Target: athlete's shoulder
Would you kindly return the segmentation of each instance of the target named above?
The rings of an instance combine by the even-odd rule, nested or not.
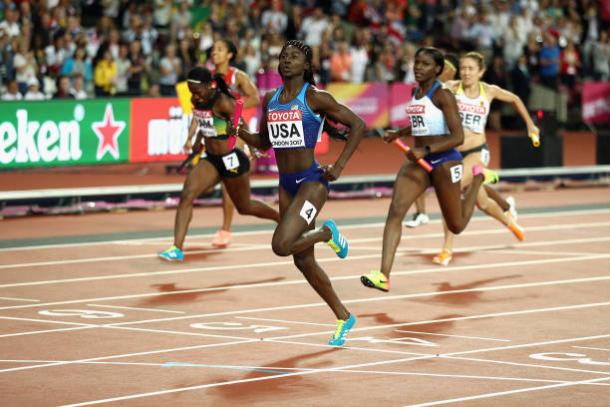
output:
[[[460,83],[460,81],[458,80],[451,80],[444,82],[444,87],[455,93],[459,87]]]

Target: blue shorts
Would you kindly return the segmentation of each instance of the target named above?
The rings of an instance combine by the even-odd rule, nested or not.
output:
[[[428,162],[433,168],[433,170],[444,163],[450,161],[462,161],[463,158],[460,152],[455,149],[452,149],[447,151],[438,153],[430,154],[425,157],[424,156],[424,160]]]
[[[288,193],[294,197],[297,193],[301,185],[306,182],[321,182],[328,190],[329,186],[329,182],[323,177],[323,172],[318,162],[314,162],[309,169],[299,172],[286,174],[282,173],[279,174],[279,183],[281,187],[285,189]]]

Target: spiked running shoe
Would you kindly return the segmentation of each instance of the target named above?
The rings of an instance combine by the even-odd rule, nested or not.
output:
[[[337,326],[335,331],[333,335],[328,342],[329,345],[339,347],[345,345],[345,339],[347,335],[350,330],[356,323],[356,319],[354,315],[350,314],[349,318],[346,320],[337,320]]]
[[[172,247],[162,252],[158,253],[158,256],[163,259],[169,261],[183,261],[184,259],[184,255],[183,251],[175,246],[172,246]]]
[[[385,292],[389,292],[390,284],[389,280],[384,274],[377,270],[373,270],[368,274],[362,275],[360,279],[363,285],[370,288],[374,288]]]
[[[524,241],[525,239],[524,229],[515,222],[511,222],[511,223],[507,225],[507,227],[514,235],[519,241]]]
[[[423,213],[416,213],[411,220],[405,222],[404,225],[409,228],[415,228],[421,225],[427,224],[429,221],[429,217],[427,214]]]
[[[331,219],[324,221],[323,226],[327,227],[331,232],[332,236],[330,240],[326,243],[334,250],[338,257],[343,258],[347,257],[348,251],[348,242],[344,235],[341,234],[334,220]]]
[[[443,249],[439,254],[435,256],[432,260],[433,263],[438,264],[444,266],[448,266],[452,259],[452,254],[449,250]]]
[[[212,246],[216,248],[225,248],[229,246],[231,239],[231,232],[226,230],[218,230],[216,233],[212,242]]]

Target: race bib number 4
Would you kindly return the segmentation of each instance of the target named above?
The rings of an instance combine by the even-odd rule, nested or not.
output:
[[[270,142],[274,148],[294,148],[305,147],[305,140],[302,119],[302,112],[299,110],[287,110],[279,111],[268,111],[268,120],[267,124]]]

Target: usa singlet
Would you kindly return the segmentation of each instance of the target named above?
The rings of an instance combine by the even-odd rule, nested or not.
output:
[[[414,92],[413,97],[407,106],[406,111],[411,123],[411,131],[413,136],[441,136],[450,134],[444,116],[443,111],[436,106],[432,100],[432,96],[437,89],[442,85],[440,81],[436,81],[425,95],[419,99],[415,97],[418,90]]]
[[[306,83],[301,90],[295,99],[286,103],[279,103],[279,96],[283,89],[283,85],[277,90],[271,99],[267,107],[267,128],[270,141],[274,149],[283,149],[314,148],[321,133],[323,128],[324,118],[311,110],[306,101],[306,92],[310,83]]]
[[[484,134],[486,123],[490,110],[490,103],[487,97],[483,84],[479,82],[479,96],[475,98],[470,98],[465,95],[461,81],[455,93],[455,95],[463,128],[478,134]]]

